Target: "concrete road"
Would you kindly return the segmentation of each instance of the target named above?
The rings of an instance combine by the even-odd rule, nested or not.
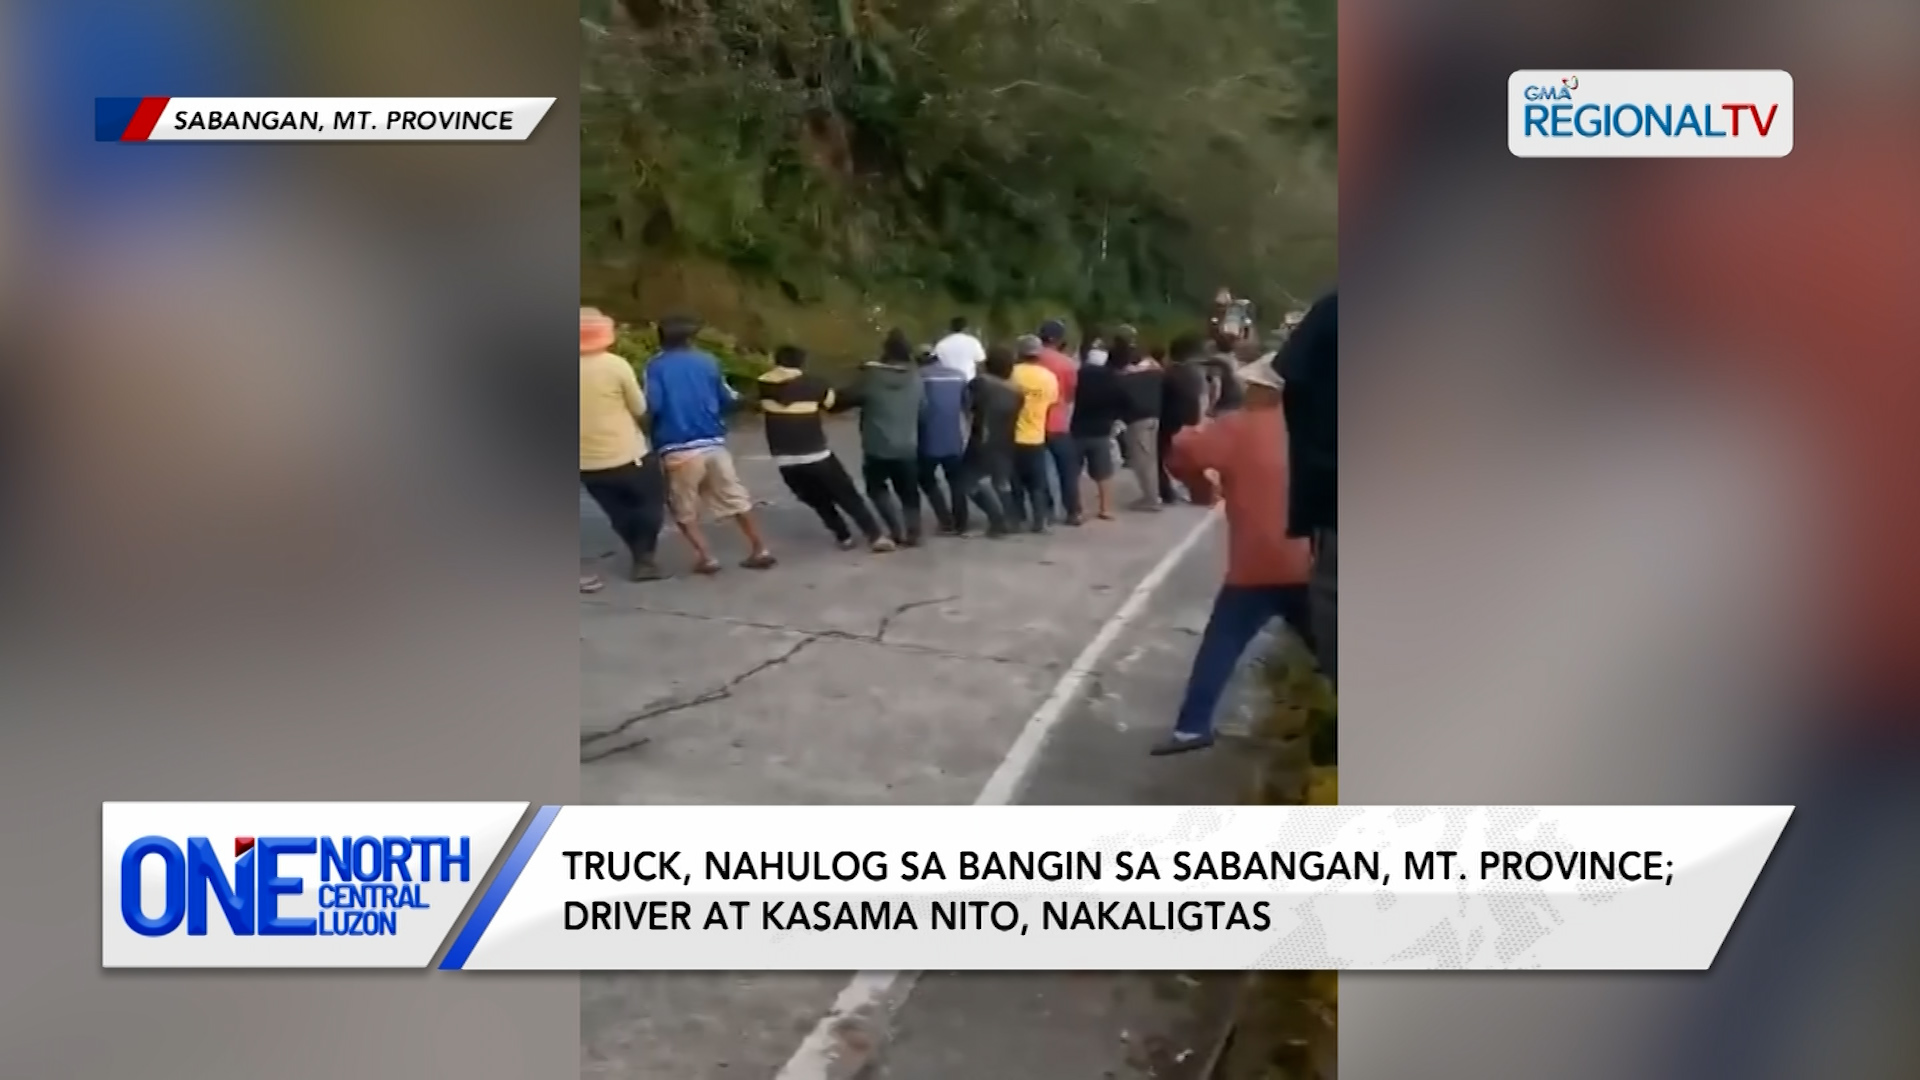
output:
[[[735,451],[781,565],[764,574],[733,567],[745,552],[738,536],[719,536],[728,570],[709,580],[686,575],[690,560],[676,536],[663,537],[661,554],[674,579],[635,586],[617,580],[621,559],[606,558],[606,591],[582,598],[582,796],[586,802],[699,804],[971,803],[1067,668],[1162,558],[1207,519],[1192,507],[1000,541],[934,539],[925,548],[884,555],[839,552],[812,514],[792,501],[749,432],[735,439]],[[1148,759],[1144,750],[1168,723],[1219,572],[1218,536],[1208,536],[1117,639],[1032,767],[1026,801],[1102,803],[1228,801],[1239,798],[1240,764],[1231,748],[1174,759]],[[772,1077],[846,984],[845,973],[585,976],[582,991],[583,1076],[609,1080],[701,1080]],[[909,1049],[928,1058],[925,1069],[892,1073],[900,1077],[1023,1074],[946,1071],[937,1064],[982,1033],[961,1014],[942,1009]],[[611,555],[617,545],[598,513],[583,503],[583,556]],[[914,1001],[977,997],[988,985],[934,981]],[[852,431],[843,425],[834,432],[844,462],[858,462]],[[1123,476],[1121,502],[1133,494]]]

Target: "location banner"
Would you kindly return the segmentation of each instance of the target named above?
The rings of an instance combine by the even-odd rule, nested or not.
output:
[[[525,804],[107,804],[104,829],[103,962],[107,967],[424,967],[512,970],[1701,970],[1711,965],[1790,816],[1792,807],[1537,807],[547,806],[534,813],[507,856],[498,858]]]
[[[95,98],[96,142],[175,142],[179,141],[318,142],[431,142],[526,141],[556,101],[551,97],[453,98],[201,98],[195,97]]]

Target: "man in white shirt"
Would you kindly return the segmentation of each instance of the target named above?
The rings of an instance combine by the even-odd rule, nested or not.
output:
[[[935,344],[933,350],[937,361],[943,366],[957,371],[969,382],[976,376],[978,367],[985,360],[986,350],[980,339],[970,332],[966,318],[962,316],[955,316],[950,323],[950,333]]]

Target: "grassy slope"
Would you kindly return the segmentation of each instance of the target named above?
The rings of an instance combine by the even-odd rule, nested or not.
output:
[[[1040,301],[988,313],[963,305],[943,293],[900,285],[871,293],[834,280],[822,283],[819,297],[800,303],[786,296],[776,283],[736,271],[716,261],[690,256],[653,258],[631,270],[585,267],[582,276],[582,302],[598,306],[625,322],[639,322],[669,313],[687,313],[727,332],[755,351],[768,352],[784,342],[803,345],[827,368],[848,368],[873,357],[886,330],[899,325],[920,340],[936,340],[949,318],[964,312],[997,336],[1028,332],[1046,317],[1064,313],[1064,306]]]
[[[1265,972],[1253,978],[1240,1007],[1233,1043],[1216,1073],[1218,1080],[1313,1080],[1334,1057],[1337,1040],[1338,980],[1335,972]],[[1337,805],[1338,789],[1333,733],[1338,701],[1302,649],[1291,640],[1280,656],[1269,661],[1264,672],[1274,705],[1261,730],[1272,751],[1254,794],[1254,801],[1269,804]]]
[[[926,340],[962,310],[998,338],[1032,329],[1041,318],[1093,311],[1155,331],[1156,315],[1192,324],[1221,280],[1253,294],[1271,314],[1323,286],[1336,265],[1331,0],[1200,0],[1184,5],[1117,5],[1100,0],[837,0],[706,0],[693,4],[582,0],[582,299],[630,322],[689,312],[756,352],[795,341],[833,367],[865,359],[892,325]]]

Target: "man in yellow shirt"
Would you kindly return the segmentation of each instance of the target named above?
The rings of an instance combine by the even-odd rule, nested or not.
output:
[[[1014,441],[1014,507],[1010,517],[1017,521],[1024,514],[1032,533],[1046,533],[1052,517],[1052,501],[1049,478],[1051,459],[1046,446],[1046,429],[1049,410],[1061,399],[1058,378],[1040,361],[1045,348],[1037,336],[1027,335],[1018,339],[1016,346],[1017,359],[1008,381],[1022,394],[1022,405],[1015,424]]]
[[[631,555],[630,580],[649,581],[663,577],[654,557],[663,519],[665,485],[661,467],[639,425],[646,414],[646,401],[631,363],[610,351],[616,338],[613,319],[593,309],[582,309],[580,376],[580,477],[584,488],[607,517]],[[595,591],[601,586],[597,577],[582,575],[581,591]]]

